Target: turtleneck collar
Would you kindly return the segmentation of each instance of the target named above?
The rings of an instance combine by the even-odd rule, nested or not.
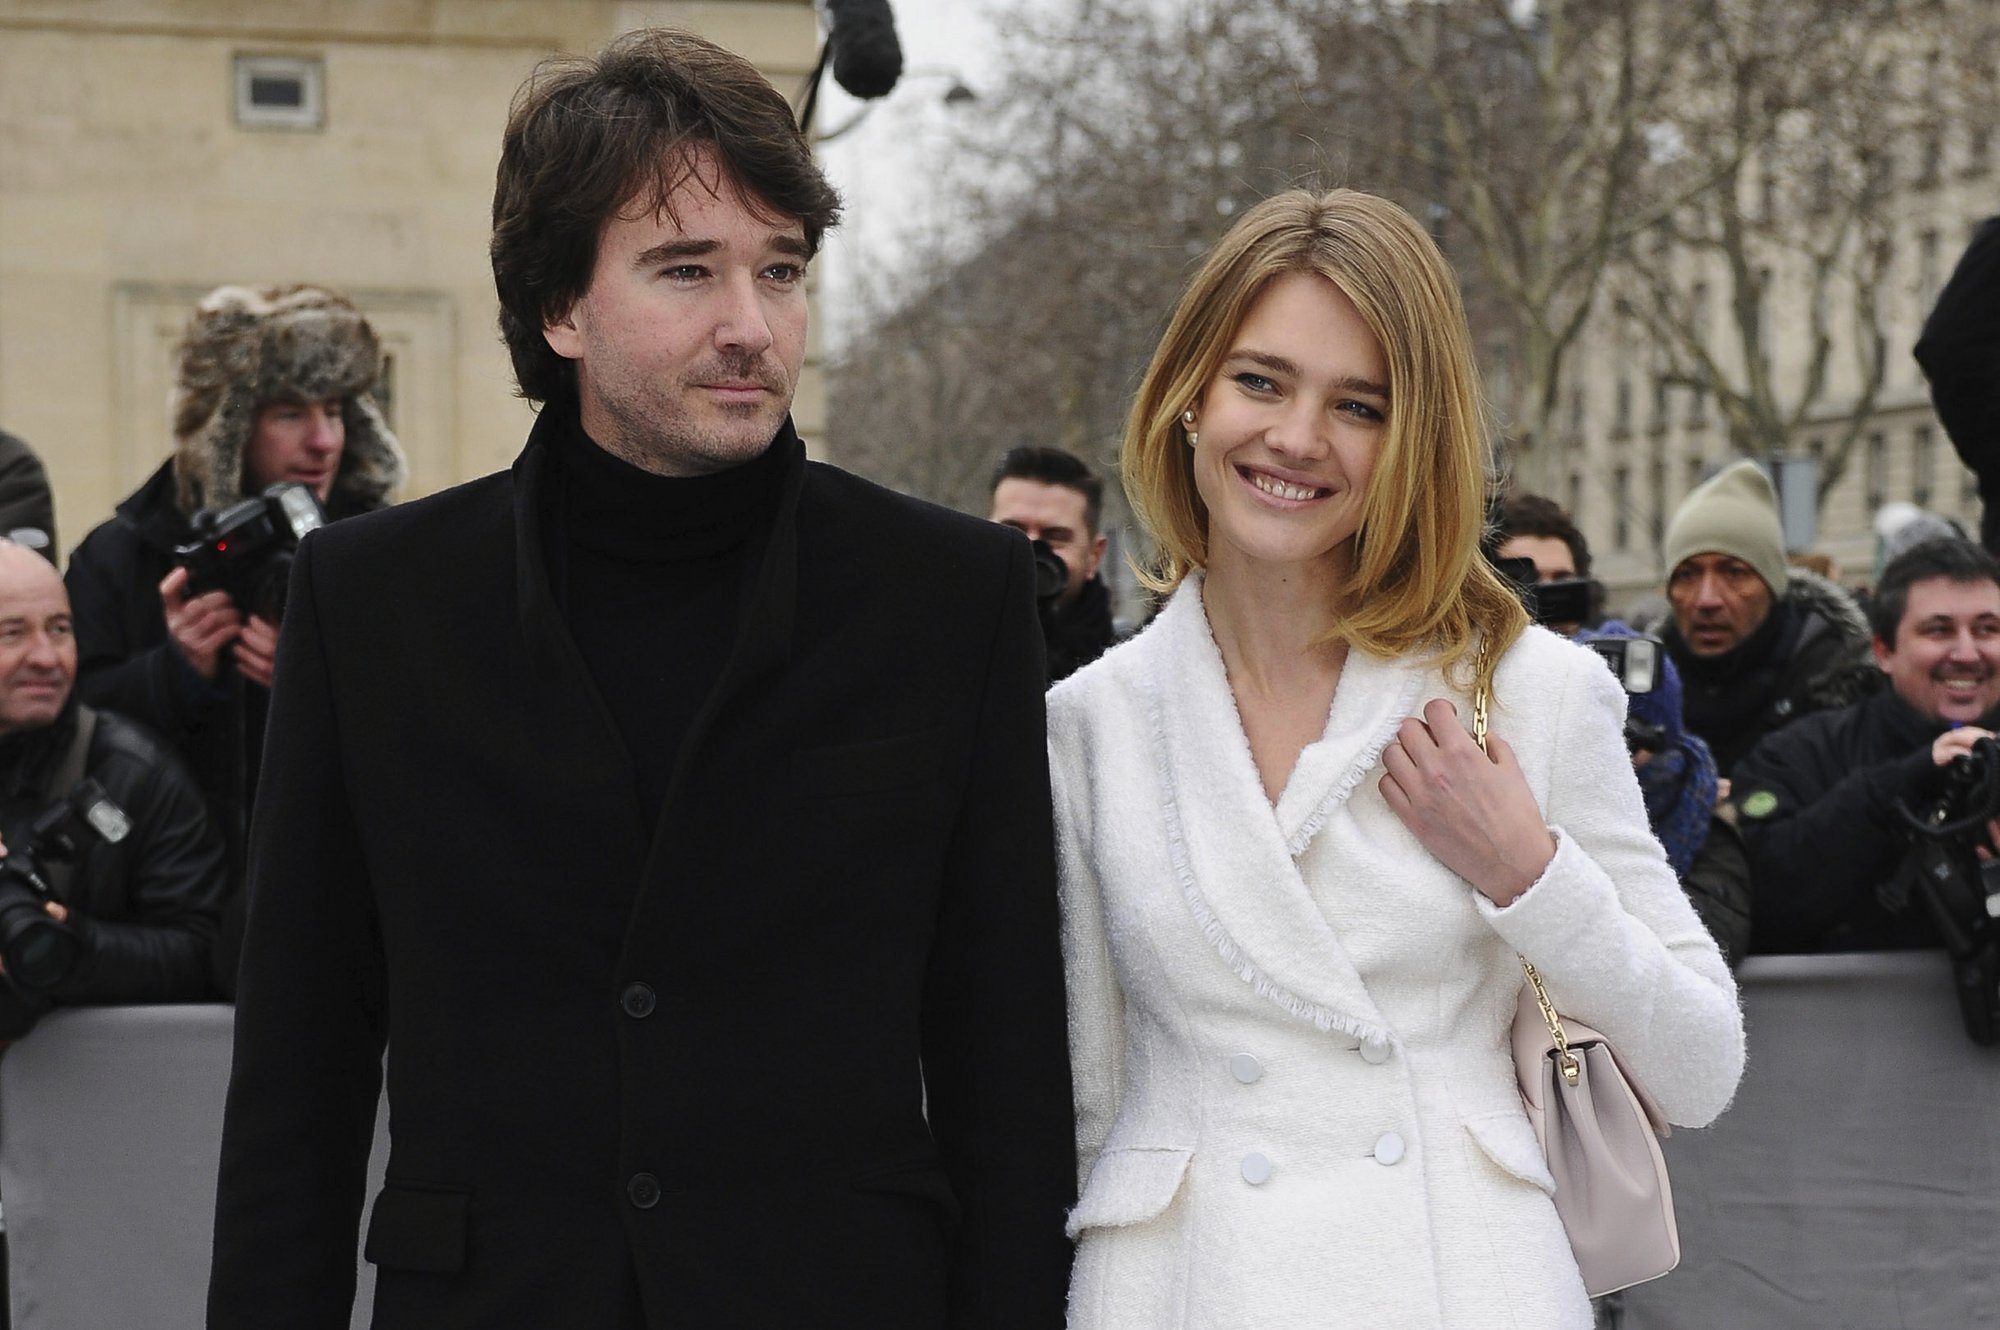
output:
[[[782,486],[789,454],[798,444],[788,421],[763,454],[729,470],[699,476],[669,477],[645,471],[605,451],[586,435],[572,408],[565,427],[554,432],[553,444],[562,475],[562,524],[567,540],[593,553],[635,563],[667,563],[712,557],[742,545],[772,506]]]

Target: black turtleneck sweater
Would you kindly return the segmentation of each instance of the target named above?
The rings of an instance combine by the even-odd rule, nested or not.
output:
[[[602,450],[575,423],[556,437],[548,550],[552,593],[630,755],[641,815],[649,827],[658,816],[681,744],[723,670],[736,636],[746,592],[762,550],[784,471],[783,449],[774,447],[750,462],[726,471],[696,477],[665,477],[644,471]]]

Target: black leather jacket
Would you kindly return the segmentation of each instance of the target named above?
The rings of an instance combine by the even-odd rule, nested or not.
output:
[[[96,841],[82,847],[63,889],[72,927],[84,942],[82,958],[68,979],[47,994],[32,994],[0,983],[0,1038],[18,1037],[53,1004],[114,1004],[203,1000],[211,996],[210,956],[226,890],[224,848],[208,822],[201,795],[185,765],[144,729],[111,713],[99,712],[84,768],[130,818],[131,832],[117,845]],[[25,846],[35,817],[53,802],[50,779],[74,732],[76,708],[73,704],[53,727],[0,741],[0,833],[10,845]]]

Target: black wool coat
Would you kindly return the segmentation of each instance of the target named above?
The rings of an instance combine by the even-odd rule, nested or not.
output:
[[[986,1327],[1022,1330],[1062,1325],[1074,1159],[1041,688],[1029,550],[1018,534],[904,498],[805,457],[788,425],[773,446],[792,451],[785,487],[723,674],[683,744],[663,809],[641,811],[623,743],[551,596],[541,543],[546,417],[512,471],[312,534],[299,553],[283,635],[252,849],[250,904],[222,1158],[209,1326],[345,1327],[384,1041],[392,1149],[368,1233],[377,1327]]]

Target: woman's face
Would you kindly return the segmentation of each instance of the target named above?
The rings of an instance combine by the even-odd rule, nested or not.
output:
[[[1294,271],[1274,278],[1251,305],[1216,375],[1196,405],[1198,442],[1193,459],[1195,484],[1208,510],[1208,563],[1214,569],[1241,563],[1286,566],[1318,565],[1344,572],[1360,518],[1362,501],[1387,428],[1390,407],[1388,369],[1380,346],[1352,303],[1321,275]]]

